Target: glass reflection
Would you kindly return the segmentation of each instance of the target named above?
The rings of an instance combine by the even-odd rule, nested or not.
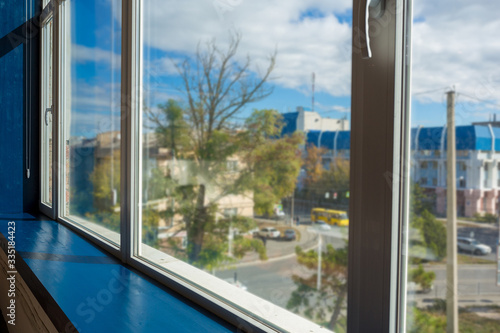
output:
[[[234,285],[337,331],[345,329],[347,278],[347,240],[349,195],[351,39],[352,13],[350,2],[324,2],[311,4],[293,1],[232,1],[218,0],[212,2],[144,1],[142,21],[142,122],[141,133],[140,248],[139,255],[159,265],[169,259],[163,254],[169,254],[207,271]]]
[[[499,86],[498,59],[490,55],[500,49],[498,43],[484,43],[494,36],[494,28],[500,26],[500,21],[494,13],[500,4],[489,2],[468,3],[420,1],[414,4],[412,78],[411,188],[410,213],[408,233],[409,253],[407,288],[407,332],[442,332],[456,320],[460,332],[500,332],[498,268],[498,172],[500,124],[497,120],[498,97],[494,92]],[[448,145],[448,129],[452,127],[447,122],[447,111],[455,117],[455,144]],[[457,281],[456,292],[446,292],[454,288],[447,273],[456,254],[456,274],[451,274]],[[454,160],[447,155],[452,146],[456,152]],[[456,242],[456,246],[447,247],[447,238]],[[454,165],[456,176],[447,179]],[[455,303],[459,311],[451,311]],[[449,203],[454,203],[454,207],[446,208]],[[456,215],[456,224],[451,218]],[[468,22],[466,27],[460,22]],[[456,235],[452,233],[456,225]]]

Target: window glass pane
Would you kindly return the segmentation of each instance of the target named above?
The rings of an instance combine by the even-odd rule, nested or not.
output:
[[[139,207],[139,255],[167,269],[168,255],[176,257],[269,301],[338,331],[345,329],[349,190],[351,58],[352,9],[350,1],[313,2],[285,1],[148,1],[142,2],[142,109]]]
[[[41,150],[41,201],[48,206],[52,207],[52,167],[53,157],[52,150],[53,146],[52,137],[52,110],[53,106],[52,97],[53,68],[52,64],[53,58],[53,38],[53,19],[51,18],[42,26],[42,90],[41,92],[42,96],[41,115],[42,119],[41,126],[42,141]]]
[[[120,217],[120,149],[121,145],[120,126],[121,1],[105,1],[71,0],[65,2],[66,13],[64,31],[66,31],[64,62],[67,66],[65,70],[66,80],[62,88],[65,93],[64,135],[66,177],[65,184],[65,200],[63,206],[63,215],[115,243],[119,243]]]
[[[497,93],[500,84],[500,58],[495,56],[500,50],[496,32],[500,25],[498,2],[481,1],[475,2],[458,2],[449,0],[438,1],[414,1],[412,61],[412,77],[411,162],[414,166],[411,171],[411,202],[408,233],[409,253],[407,287],[407,332],[445,332],[448,325],[457,320],[460,332],[500,332],[500,300],[498,248],[499,235],[498,224],[499,198],[498,194],[500,149],[500,117],[497,121],[500,99]],[[449,142],[448,131],[455,128],[455,143]],[[454,114],[455,124],[447,123],[447,113]],[[423,163],[434,163],[437,168],[423,168]],[[434,156],[425,153],[434,150],[442,153]],[[448,155],[454,147],[455,157]]]

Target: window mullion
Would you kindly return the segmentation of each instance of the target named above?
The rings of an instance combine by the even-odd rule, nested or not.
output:
[[[134,201],[132,181],[133,161],[133,149],[132,148],[134,140],[133,129],[134,100],[133,96],[134,86],[134,81],[133,68],[135,68],[134,62],[133,49],[134,21],[133,0],[122,0],[122,42],[121,65],[121,166],[120,183],[122,196],[120,204],[121,208],[121,231],[120,235],[121,239],[121,257],[123,262],[128,262],[132,252],[132,227],[134,212]]]
[[[360,29],[364,14],[363,1],[355,1],[353,17],[352,98],[351,159],[351,174],[356,176],[351,178],[350,228],[349,233],[348,332],[394,332],[396,328],[396,305],[397,283],[400,215],[399,194],[399,187],[401,148],[398,140],[401,140],[401,97],[399,91],[401,68],[397,68],[403,50],[398,48],[404,35],[396,32],[406,14],[402,0],[387,0],[382,14],[375,18],[370,18],[370,42],[373,53],[371,59],[362,59],[363,33]]]

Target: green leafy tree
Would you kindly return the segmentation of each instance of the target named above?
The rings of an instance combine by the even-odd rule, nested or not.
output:
[[[143,174],[143,187],[142,185],[143,193],[143,199],[145,202],[164,198],[169,190],[171,190],[174,186],[174,184],[170,178],[166,176],[164,172],[157,167],[155,167],[148,172]],[[147,165],[147,163],[143,163],[143,165]]]
[[[310,191],[307,192],[318,192],[317,188],[321,183],[323,177],[324,170],[323,166],[322,157],[325,152],[325,148],[319,148],[316,146],[311,144],[306,147],[306,155],[304,158],[304,168],[306,173],[306,177],[304,183],[305,187]]]
[[[291,310],[297,313],[302,313],[310,319],[322,323],[328,321],[327,328],[334,330],[345,330],[344,321],[340,320],[342,315],[342,310],[345,306],[347,291],[347,262],[348,258],[347,253],[347,244],[344,248],[336,249],[330,244],[328,244],[325,252],[322,253],[321,274],[321,288],[318,290],[316,285],[317,281],[318,253],[312,250],[305,252],[299,247],[296,248],[297,259],[298,263],[313,272],[310,276],[304,277],[297,275],[293,275],[292,278],[297,288],[292,294],[287,304],[287,309]]]
[[[93,171],[90,175],[90,180],[93,186],[94,207],[97,212],[113,212],[120,202],[120,151],[113,151],[110,156],[101,159],[97,161]]]
[[[184,111],[177,100],[170,99],[164,104],[160,104],[157,111],[152,111],[146,107],[145,109],[146,117],[150,123],[149,127],[155,130],[160,140],[159,145],[162,147],[168,147],[175,158],[179,157],[179,153],[182,149],[190,146],[189,137],[189,128],[184,116]]]
[[[89,175],[89,179],[92,184],[93,192],[93,210],[87,210],[85,217],[89,220],[102,225],[108,229],[119,232],[120,228],[120,213],[119,209],[120,199],[120,151],[112,151],[110,155],[97,160],[93,172]]]
[[[296,181],[299,174],[302,162],[299,147],[304,141],[302,133],[297,133],[279,138],[284,123],[281,115],[275,110],[263,109],[265,110],[255,110],[246,122],[244,145],[245,152],[243,154],[247,172],[251,172],[251,188],[254,194],[254,208],[257,214],[271,214],[275,204],[280,202],[282,198],[292,195],[296,185]]]
[[[320,201],[324,199],[326,193],[337,192],[337,200],[347,203],[348,198],[347,193],[349,192],[350,176],[350,165],[348,160],[338,157],[331,162],[328,169],[323,169],[321,159],[324,150],[311,145],[307,151],[309,155],[304,158],[305,162],[304,164],[307,173],[306,184],[306,192],[302,194],[308,197],[312,195],[316,197]]]
[[[335,158],[331,164],[329,170],[324,171],[320,180],[320,184],[323,184],[317,187],[324,193],[329,190],[334,190],[340,192],[345,192],[349,190],[350,178],[350,165],[348,160],[341,158]]]
[[[226,160],[237,156],[239,161],[237,170],[227,170],[228,163],[212,164],[212,187],[199,187],[191,185],[180,186],[173,181],[176,205],[174,214],[182,215],[185,221],[194,221],[203,218],[203,224],[199,223],[203,229],[203,245],[197,259],[188,255],[194,250],[188,238],[187,260],[200,267],[211,269],[243,257],[248,251],[256,251],[262,259],[266,259],[266,252],[261,240],[248,239],[238,235],[234,237],[231,251],[233,256],[229,256],[228,234],[235,229],[240,233],[244,233],[256,227],[255,220],[239,216],[217,219],[218,201],[228,194],[238,194],[253,193],[255,210],[259,212],[270,212],[274,204],[293,192],[300,169],[301,162],[299,146],[303,141],[303,136],[297,133],[291,136],[277,137],[283,125],[282,117],[276,110],[254,110],[242,129],[234,134],[225,136],[221,143],[232,141],[238,144],[239,152],[226,157]],[[199,191],[206,188],[219,194],[204,204],[205,215],[201,216],[198,207]],[[182,251],[177,243],[169,242],[175,254],[182,256]],[[213,170],[219,170],[217,175]],[[186,226],[189,235],[190,229]]]
[[[191,212],[184,215],[188,238],[188,260],[193,263],[199,262],[204,246],[205,235],[210,231],[208,227],[213,224],[218,199],[231,194],[242,193],[248,180],[243,178],[222,177],[227,171],[227,159],[240,151],[242,143],[238,134],[238,125],[233,122],[233,117],[239,114],[247,104],[264,99],[273,91],[266,84],[275,65],[275,55],[271,56],[268,68],[259,76],[250,71],[251,63],[250,58],[240,65],[235,58],[241,37],[237,36],[231,40],[227,50],[220,50],[214,40],[206,45],[206,51],[198,49],[194,61],[188,58],[176,67],[183,81],[186,106],[184,112],[184,117],[188,125],[190,142],[187,154],[191,154],[191,174],[197,175],[197,179],[193,185],[189,196],[185,196],[183,202],[190,201]],[[217,183],[218,195],[211,199],[207,192],[207,180]]]
[[[206,48],[198,48],[194,59],[188,58],[176,66],[183,83],[184,102],[179,104],[171,102],[151,112],[150,119],[164,147],[178,150],[174,154],[180,159],[175,163],[184,165],[183,175],[190,175],[183,181],[179,180],[174,167],[164,175],[174,183],[171,195],[175,201],[175,214],[183,217],[188,243],[185,253],[189,262],[201,267],[212,268],[229,259],[227,238],[230,231],[236,229],[241,233],[256,227],[254,220],[239,218],[220,218],[219,203],[221,199],[230,195],[254,195],[256,210],[268,210],[270,205],[293,191],[300,166],[300,156],[298,146],[302,139],[301,135],[279,138],[283,121],[275,110],[255,111],[245,123],[238,122],[237,118],[250,103],[262,100],[273,92],[267,84],[275,64],[275,54],[270,56],[268,67],[262,72],[253,71],[249,56],[242,62],[236,59],[240,36],[235,36],[226,49],[220,49],[214,40],[206,44]],[[233,255],[238,256],[251,249],[257,250],[263,258],[265,253],[261,242],[235,237],[233,244]],[[174,251],[181,254],[178,244],[171,243]],[[180,104],[182,112],[177,108]]]
[[[99,160],[89,178],[93,186],[94,206],[95,211],[89,212],[85,215],[87,219],[98,223],[111,230],[120,231],[120,210],[118,209],[120,202],[120,155],[119,151],[115,151],[109,157]],[[159,212],[145,207],[142,216],[142,243],[158,247],[157,237],[157,233],[160,217]],[[152,196],[159,195],[160,189],[165,183],[165,178],[159,176],[159,171],[154,168],[153,173],[156,180],[152,184],[148,191]]]

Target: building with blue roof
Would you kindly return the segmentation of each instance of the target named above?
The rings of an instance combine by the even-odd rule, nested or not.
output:
[[[500,167],[500,124],[493,122],[456,127],[456,137],[457,215],[469,217],[477,213],[482,214],[486,213],[497,214],[499,209]],[[411,177],[413,181],[419,183],[429,194],[436,195],[436,213],[441,216],[446,214],[446,171],[447,127],[420,127],[411,129]],[[350,131],[338,128],[326,128],[318,129],[300,127],[297,120],[300,112],[295,112],[295,118],[288,113],[284,115],[285,125],[282,134],[288,134],[298,131],[304,132],[306,137],[306,146],[310,145],[325,148],[326,152],[322,158],[326,168],[334,158],[350,158]]]
[[[498,210],[498,190],[500,183],[500,128],[486,123],[479,125],[456,126],[456,133],[457,215],[471,217],[477,213],[487,213],[496,214]],[[437,199],[436,213],[443,215],[446,213],[446,172],[447,131],[446,126],[429,128],[421,127],[412,129],[411,146],[412,155],[411,170],[411,178],[429,191],[435,191]]]

